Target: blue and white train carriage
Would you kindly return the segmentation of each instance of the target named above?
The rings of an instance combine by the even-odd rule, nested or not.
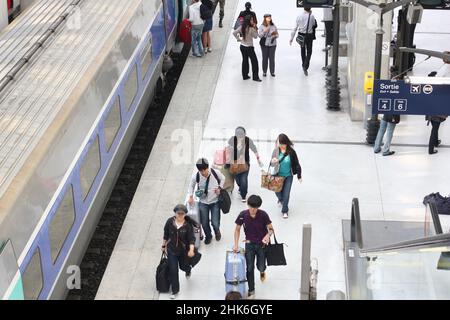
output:
[[[66,272],[69,267],[80,263],[137,131],[151,101],[156,84],[161,74],[165,53],[170,51],[174,43],[178,23],[186,8],[186,0],[39,0],[27,9],[10,25],[0,33],[0,299],[63,299],[68,291],[66,283],[71,274]]]

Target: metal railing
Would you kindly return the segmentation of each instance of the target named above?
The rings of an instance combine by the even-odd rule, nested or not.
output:
[[[359,202],[358,198],[354,198],[352,201],[351,218],[351,242],[356,242],[359,248],[362,249],[363,247],[363,241],[361,223],[359,206]]]

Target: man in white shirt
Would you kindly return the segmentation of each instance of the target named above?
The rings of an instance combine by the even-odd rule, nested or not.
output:
[[[200,7],[202,3],[198,0],[193,0],[193,4],[189,6],[189,20],[192,25],[191,35],[192,39],[192,49],[193,55],[197,57],[201,57],[204,55],[204,51],[202,43],[202,34],[203,30],[204,22],[201,18],[200,11]]]
[[[296,25],[291,34],[290,44],[291,46],[297,31],[305,37],[304,45],[301,46],[302,66],[305,74],[307,77],[313,48],[313,40],[316,40],[315,34],[315,30],[317,27],[317,22],[312,12],[310,7],[304,7],[304,12],[299,15],[296,20]]]

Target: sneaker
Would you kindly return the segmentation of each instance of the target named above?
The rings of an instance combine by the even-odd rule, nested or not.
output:
[[[273,73],[270,74],[272,75],[270,76],[275,77],[275,74]]]
[[[249,76],[245,76],[244,78],[243,76],[243,80],[247,80],[251,78]]]
[[[255,291],[253,290],[254,291],[249,291],[248,294],[248,299],[251,299],[255,297]]]
[[[204,49],[204,54],[206,55],[208,52],[207,48]]]
[[[374,150],[374,154],[375,152],[376,154],[381,152],[381,148],[377,148],[379,149]]]
[[[190,279],[191,277],[191,271],[185,273],[186,279]]]
[[[306,76],[308,76],[308,71],[305,69],[303,69],[305,77]]]
[[[431,154],[429,155],[434,154],[438,153],[438,150],[434,150],[428,153]]]
[[[260,82],[262,82],[262,80],[258,78],[254,79],[253,80],[253,81]]]
[[[395,154],[395,151],[386,151],[388,152],[383,152],[383,156],[389,156]]]
[[[263,76],[266,77],[267,75],[267,73],[263,73]]]
[[[243,198],[241,198],[241,202],[243,203],[247,203],[245,202],[247,201],[245,197]]]
[[[215,232],[215,237],[216,241],[220,241],[221,239],[221,233],[222,232],[219,231]]]
[[[286,219],[288,218],[288,213],[283,213],[283,218]]]
[[[219,22],[219,28],[223,28],[223,23],[221,19]]]
[[[261,282],[264,282],[266,279],[266,273],[265,272],[261,272],[260,274],[260,278]]]
[[[212,49],[208,47],[207,50],[208,53],[211,53],[212,51]]]
[[[205,245],[206,245],[210,244],[212,240],[212,237],[208,238],[205,238],[205,243],[204,241]]]
[[[172,299],[173,300],[174,298],[175,300],[178,295],[178,293],[173,293],[170,295],[170,299]]]

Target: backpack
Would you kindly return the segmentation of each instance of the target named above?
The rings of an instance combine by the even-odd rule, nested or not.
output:
[[[234,27],[234,30],[236,30],[240,27],[241,27],[244,21],[244,17],[239,16],[236,20]]]
[[[450,197],[446,197],[442,196],[439,192],[435,193],[432,193],[424,197],[423,202],[424,205],[429,204],[427,203],[433,202],[435,203],[438,214],[446,215],[450,215]]]
[[[231,199],[228,193],[225,189],[220,188],[220,193],[218,198],[218,202],[220,207],[220,210],[225,214],[229,213],[230,212],[231,204]],[[211,168],[211,171],[219,185],[221,181],[220,180],[217,174],[214,169]],[[197,186],[199,184],[200,178],[200,174],[201,173],[197,172],[196,179]]]
[[[209,7],[202,3],[200,7],[200,16],[202,20],[207,20],[212,18],[212,11]]]

